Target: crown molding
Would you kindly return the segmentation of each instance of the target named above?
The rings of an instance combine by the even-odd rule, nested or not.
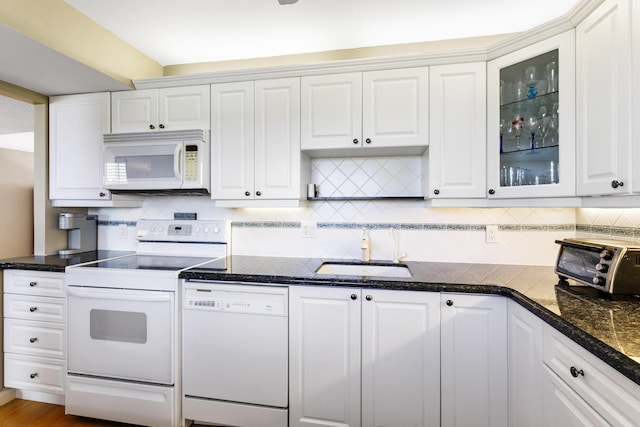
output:
[[[486,62],[574,28],[601,4],[605,0],[583,0],[563,16],[524,32],[513,35],[486,47],[440,51],[418,54],[391,56],[372,58],[331,61],[296,65],[288,65],[198,73],[133,80],[136,89],[149,89],[212,84],[256,80],[354,72],[370,71],[399,68],[419,67],[472,62]]]

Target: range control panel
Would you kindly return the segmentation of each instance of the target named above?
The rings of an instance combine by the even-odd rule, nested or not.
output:
[[[138,241],[152,241],[159,242],[163,241],[178,242],[228,242],[228,222],[224,220],[158,220],[140,219],[137,224],[137,230],[136,237]]]

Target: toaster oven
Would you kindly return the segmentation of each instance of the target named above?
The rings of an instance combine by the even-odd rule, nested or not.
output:
[[[554,270],[561,280],[571,279],[611,294],[640,294],[640,246],[632,245],[622,241],[590,239],[568,238],[556,241],[560,246]]]

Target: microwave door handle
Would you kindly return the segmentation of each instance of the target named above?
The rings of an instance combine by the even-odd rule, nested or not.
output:
[[[183,159],[183,144],[177,144],[176,147],[174,155],[174,172],[175,176],[181,178],[182,176],[181,172]]]

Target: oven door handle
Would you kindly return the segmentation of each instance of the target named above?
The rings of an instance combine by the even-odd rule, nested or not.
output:
[[[68,295],[80,298],[93,299],[100,299],[121,300],[141,302],[167,302],[172,300],[172,294],[167,292],[148,292],[134,293],[124,290],[120,292],[107,292],[93,289],[91,290],[68,287],[67,290]]]

